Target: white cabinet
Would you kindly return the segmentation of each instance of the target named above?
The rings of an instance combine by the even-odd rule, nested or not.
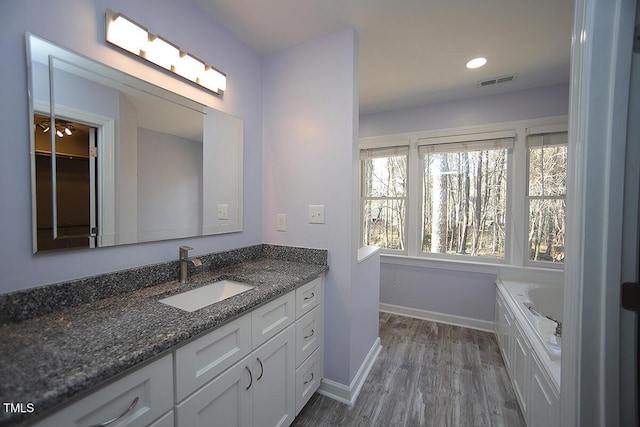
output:
[[[323,356],[322,352],[323,334],[323,308],[321,304],[323,293],[323,285],[322,278],[318,278],[301,287],[296,290],[296,400],[296,416],[319,387],[323,372]]]
[[[295,320],[295,292],[290,292],[258,308],[251,312],[252,336],[252,342],[253,348],[256,348],[285,328]]]
[[[296,415],[299,413],[314,393],[319,388],[323,372],[323,356],[321,348],[316,348],[312,355],[305,360],[296,370]]]
[[[299,411],[318,388],[323,374],[322,367],[322,277],[263,305],[220,328],[176,350],[176,387],[177,393],[176,418],[178,426],[197,426],[201,425],[230,427],[237,426],[273,427],[290,425]],[[245,345],[249,335],[250,347]]]
[[[253,381],[253,375],[249,367],[249,355],[247,357],[207,384],[200,390],[176,406],[177,422],[179,426],[202,426],[206,425],[233,426],[252,426],[253,421],[252,396],[251,388]]]
[[[522,410],[523,416],[528,420],[527,408],[528,410],[528,388],[530,375],[529,374],[529,357],[531,349],[518,324],[514,323],[514,345],[512,358],[513,372],[511,379]]]
[[[322,278],[318,278],[298,288],[295,293],[296,303],[296,318],[299,318],[315,307],[322,301],[323,293],[323,286]]]
[[[323,321],[321,307],[317,306],[312,310],[296,321],[296,366],[298,366],[312,354],[321,344],[323,336]]]
[[[295,415],[295,326],[291,325],[281,333],[263,345],[252,354],[252,371],[254,376],[253,387],[253,426],[258,427],[266,427],[287,426],[292,423]]]
[[[532,379],[530,391],[529,424],[530,427],[539,427],[560,426],[560,419],[559,395],[555,388],[551,386],[552,382],[544,370],[540,361],[534,352],[531,359],[531,377]]]
[[[295,404],[294,349],[295,343],[294,326],[291,325],[266,343],[176,406],[178,426],[222,426],[263,427],[288,426],[294,419]]]
[[[251,316],[244,315],[237,320],[223,326],[206,335],[175,350],[176,390],[176,401],[181,401],[191,393],[215,377],[247,355],[252,350],[251,339]]]
[[[512,374],[511,360],[513,351],[513,342],[511,330],[513,322],[512,316],[508,308],[502,295],[498,291],[496,294],[496,320],[497,336],[503,358],[507,371]]]
[[[147,426],[162,416],[158,421],[160,426],[173,426],[173,416],[163,416],[167,412],[171,410],[173,405],[173,356],[169,354],[103,387],[35,424],[42,427],[57,426],[83,426],[108,425],[127,426]]]

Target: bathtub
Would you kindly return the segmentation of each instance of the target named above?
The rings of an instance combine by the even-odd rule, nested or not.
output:
[[[563,316],[563,287],[555,285],[544,285],[513,280],[497,279],[496,283],[497,287],[497,300],[502,300],[506,307],[503,309],[496,305],[497,309],[506,311],[515,325],[508,325],[511,321],[498,319],[505,314],[496,312],[496,325],[498,337],[501,345],[505,344],[509,347],[509,342],[517,341],[516,335],[526,340],[527,344],[521,348],[530,348],[531,353],[535,353],[535,360],[545,372],[550,381],[550,385],[554,393],[559,393],[560,387],[562,338],[555,333],[561,332],[557,322],[562,322]],[[515,358],[514,351],[515,343],[511,350],[504,348],[503,356]],[[526,376],[521,377],[520,383],[527,383],[531,381]]]
[[[563,288],[559,286],[542,285],[510,281],[502,281],[503,285],[511,298],[516,302],[516,306],[524,317],[529,327],[533,330],[536,340],[541,343],[550,360],[559,360],[561,356],[561,337],[555,334],[560,331],[557,324],[562,322],[563,294]]]

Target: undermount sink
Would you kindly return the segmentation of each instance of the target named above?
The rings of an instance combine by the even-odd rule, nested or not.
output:
[[[159,300],[159,302],[190,312],[193,312],[210,305],[224,300],[238,294],[254,288],[256,286],[229,280],[221,280],[192,290]]]

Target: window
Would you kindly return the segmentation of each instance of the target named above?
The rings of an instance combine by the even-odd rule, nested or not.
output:
[[[561,116],[448,129],[412,132],[360,138],[360,182],[361,244],[380,246],[386,262],[407,265],[449,268],[462,271],[494,272],[503,267],[533,267],[562,270],[564,249],[567,172],[567,116]]]
[[[437,144],[420,146],[419,151],[422,167],[422,222],[421,251],[426,254],[446,254],[485,257],[504,259],[506,247],[507,175],[507,152],[513,145],[512,138],[492,140]]]
[[[549,262],[562,263],[564,259],[564,243],[566,224],[566,215],[567,149],[567,132],[558,132],[545,134],[529,135],[527,142],[528,148],[527,159],[528,166],[527,183],[528,236],[528,262]]]
[[[408,147],[394,147],[396,148],[361,150],[361,185],[362,233],[364,245],[375,245],[392,251],[401,252],[405,251],[405,240],[407,228],[406,217],[407,195]]]

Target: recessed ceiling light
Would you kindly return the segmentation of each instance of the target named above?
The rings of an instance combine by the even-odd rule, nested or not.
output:
[[[466,63],[466,67],[470,69],[478,68],[483,66],[487,63],[487,59],[483,57],[478,57],[470,60]]]

